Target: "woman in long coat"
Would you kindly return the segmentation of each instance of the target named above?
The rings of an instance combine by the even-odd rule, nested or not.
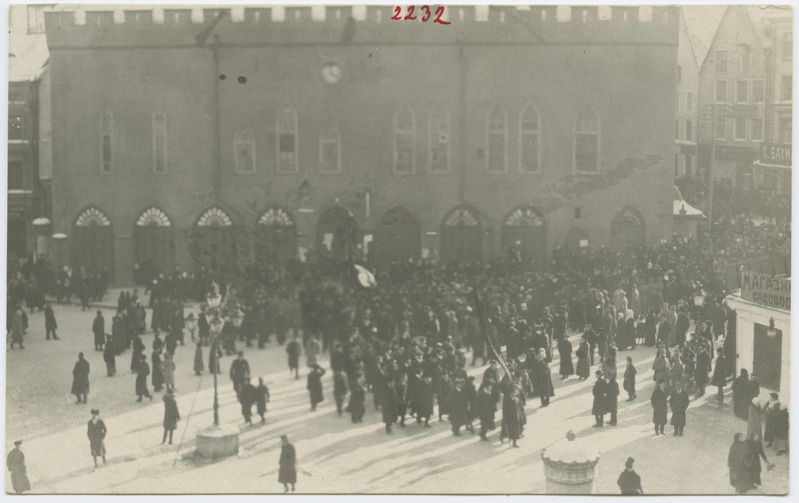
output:
[[[137,368],[137,376],[136,380],[135,393],[138,397],[137,401],[142,402],[142,397],[147,396],[152,400],[152,396],[147,387],[147,377],[150,373],[149,365],[147,364],[146,357],[142,356],[139,364]]]
[[[578,358],[576,373],[578,377],[584,380],[590,376],[590,363],[589,356],[590,347],[587,340],[584,336],[581,340],[579,347],[576,353]]]
[[[554,388],[551,377],[551,371],[548,365],[544,349],[541,349],[535,364],[534,371],[534,378],[533,385],[536,395],[538,395],[541,401],[541,406],[545,407],[549,405],[550,397],[554,396]]]
[[[496,429],[495,423],[496,401],[492,395],[492,388],[493,384],[489,381],[482,384],[478,392],[477,403],[478,414],[481,426],[480,435],[481,440],[487,441],[487,432]]]
[[[655,435],[664,434],[664,429],[667,422],[668,408],[668,398],[664,381],[660,381],[654,391],[651,397],[651,403],[653,407],[653,421],[656,433]]]
[[[517,440],[521,437],[522,425],[519,407],[519,394],[506,375],[500,384],[503,395],[503,409],[501,440],[506,437],[510,439],[512,443],[512,447],[518,447]]]
[[[755,433],[747,438],[745,442],[749,448],[750,454],[748,466],[750,480],[755,487],[761,485],[761,474],[762,468],[760,458],[764,460],[769,468],[773,467],[769,462],[764,451],[761,439],[759,434]]]
[[[429,419],[433,412],[433,400],[432,379],[429,377],[424,377],[423,379],[417,380],[414,389],[414,398],[412,401],[414,410],[419,425],[423,419],[425,427],[429,427]]]
[[[291,491],[294,492],[297,477],[296,468],[296,452],[294,446],[290,444],[286,435],[281,436],[282,445],[279,463],[279,475],[278,482],[283,484],[287,494],[289,490],[288,485],[291,484]]]
[[[307,386],[310,396],[311,410],[315,412],[317,404],[324,400],[321,378],[326,372],[324,369],[317,364],[313,364],[310,375],[308,375]]]
[[[659,348],[657,355],[653,364],[652,370],[654,371],[653,379],[656,383],[660,382],[664,382],[668,379],[669,375],[669,370],[670,368],[668,359],[666,357],[664,348]]]
[[[265,384],[262,377],[259,377],[259,385],[256,389],[256,401],[257,413],[261,418],[262,424],[266,421],[264,416],[267,410],[267,403],[270,399],[270,395],[268,387]]]
[[[747,369],[741,369],[740,374],[734,381],[732,385],[733,397],[733,411],[736,416],[742,419],[748,419],[748,408],[751,402],[751,398],[749,395],[749,377]]]
[[[365,394],[363,378],[362,377],[358,377],[351,386],[349,403],[347,409],[351,413],[352,423],[358,423],[362,422],[362,419],[365,412]],[[432,404],[430,408],[432,414]],[[431,394],[431,402],[432,400],[432,392]]]
[[[788,441],[790,424],[789,419],[789,413],[787,407],[779,405],[780,410],[776,414],[774,429],[774,446],[778,453],[780,455],[786,452],[788,448]],[[779,406],[774,404],[773,408],[777,408]]]
[[[769,401],[763,406],[763,413],[765,416],[765,425],[763,437],[763,441],[767,442],[767,446],[771,447],[774,441],[774,427],[777,415],[780,410],[780,405],[777,393],[771,393]]]
[[[386,433],[392,433],[391,426],[397,421],[398,413],[398,401],[395,386],[393,381],[389,379],[381,379],[380,387],[381,389],[374,391],[377,393],[382,393],[381,408],[383,421],[385,424]]]
[[[558,348],[560,359],[559,374],[565,379],[574,373],[574,368],[572,360],[572,345],[565,333],[560,339],[558,343]]]
[[[736,493],[743,494],[753,488],[749,470],[747,466],[747,461],[750,456],[750,448],[742,439],[742,433],[736,433],[728,455],[728,466],[730,473],[730,485],[736,488]]]
[[[164,383],[168,389],[175,389],[175,372],[176,366],[174,361],[169,353],[165,353],[162,361],[161,362],[161,371],[163,374],[163,379]]]
[[[164,431],[162,442],[163,445],[169,436],[169,444],[172,444],[174,430],[177,428],[177,422],[180,418],[178,408],[173,393],[172,389],[168,388],[166,393],[163,398],[165,407],[163,423]]]
[[[137,334],[133,341],[133,350],[131,362],[131,372],[136,372],[136,367],[138,366],[138,362],[141,360],[144,355],[145,346],[142,340],[140,335]]]
[[[760,402],[758,397],[754,397],[751,401],[748,408],[747,429],[746,435],[747,439],[751,438],[753,435],[757,435],[759,439],[762,438],[762,411]]]
[[[674,426],[674,436],[682,436],[686,422],[686,413],[689,402],[688,394],[684,387],[681,386],[676,388],[670,399],[670,404],[672,411],[671,425]]]
[[[15,493],[20,494],[31,489],[29,481],[26,474],[25,457],[19,448],[23,441],[19,440],[14,442],[15,447],[9,453],[7,457],[7,466],[10,472],[12,484]]]
[[[86,403],[89,390],[89,381],[88,377],[90,372],[90,366],[88,361],[84,359],[83,353],[81,352],[73,370],[73,385],[72,383],[71,393],[77,397],[76,405],[82,402]]]
[[[158,392],[162,390],[164,382],[164,375],[162,369],[161,351],[153,351],[152,356],[152,384],[155,392]]]

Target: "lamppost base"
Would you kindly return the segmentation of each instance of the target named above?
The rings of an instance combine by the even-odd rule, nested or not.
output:
[[[212,425],[212,426],[198,432],[196,438],[196,455],[205,458],[219,458],[238,454],[239,446],[239,428],[234,426],[224,425]]]

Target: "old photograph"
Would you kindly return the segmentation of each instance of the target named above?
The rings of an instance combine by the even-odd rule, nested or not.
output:
[[[9,6],[7,198],[6,494],[633,495],[786,495],[789,489],[793,10],[791,5],[553,5],[17,4]]]

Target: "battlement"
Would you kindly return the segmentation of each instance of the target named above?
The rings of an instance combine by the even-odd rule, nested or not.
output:
[[[577,6],[535,5],[529,6],[445,5],[442,19],[451,23],[445,26],[421,21],[422,13],[417,5],[416,21],[392,20],[395,8],[391,5],[352,6],[340,5],[318,6],[188,6],[178,5],[145,9],[143,5],[83,5],[72,11],[69,6],[46,14],[49,47],[80,46],[92,40],[117,46],[125,45],[124,39],[138,34],[138,45],[156,45],[172,38],[172,43],[190,42],[193,38],[181,36],[179,27],[186,27],[185,33],[200,31],[224,11],[216,29],[222,43],[257,43],[258,33],[270,43],[328,43],[339,38],[337,33],[344,23],[355,23],[355,29],[361,36],[353,41],[397,43],[422,35],[434,42],[442,42],[448,39],[468,40],[472,35],[481,40],[492,35],[523,43],[525,39],[555,43],[585,40],[633,42],[636,37],[641,43],[654,42],[676,43],[676,36],[672,37],[678,22],[678,8],[666,6]],[[297,31],[301,27],[303,36],[278,37]],[[401,18],[406,16],[408,7],[402,7]],[[430,11],[434,14],[439,5],[430,5]]]

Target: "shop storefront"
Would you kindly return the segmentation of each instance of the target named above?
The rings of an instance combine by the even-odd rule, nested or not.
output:
[[[740,373],[741,368],[757,375],[761,390],[776,391],[786,401],[789,395],[790,377],[790,294],[791,282],[790,277],[771,276],[752,272],[741,272],[741,289],[727,297],[728,306],[736,311],[736,359],[735,364],[736,374]]]

